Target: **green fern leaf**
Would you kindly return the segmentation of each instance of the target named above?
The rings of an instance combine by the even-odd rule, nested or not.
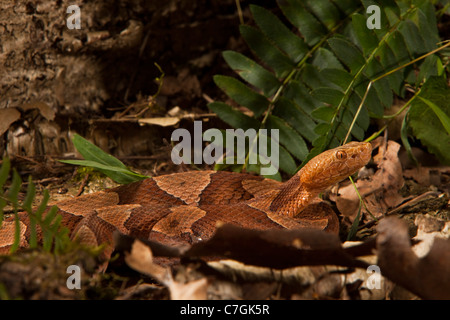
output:
[[[214,81],[218,87],[223,90],[234,100],[241,105],[246,107],[254,112],[255,116],[258,117],[268,108],[269,102],[265,97],[255,92],[238,80],[231,77],[225,76],[218,76],[214,76]]]
[[[227,52],[223,55],[229,64],[250,86],[239,82],[239,90],[233,89],[234,82],[222,83],[221,88],[238,104],[253,111],[253,115],[245,115],[240,111],[217,102],[211,105],[221,119],[236,128],[260,128],[267,127],[280,129],[280,141],[284,149],[280,153],[285,152],[304,162],[325,149],[337,146],[349,139],[363,140],[372,118],[382,118],[385,110],[392,105],[394,93],[401,97],[405,94],[405,83],[417,86],[420,82],[443,72],[443,65],[436,55],[407,67],[403,64],[435,48],[439,40],[433,4],[425,1],[403,1],[383,0],[381,4],[371,0],[305,0],[279,0],[278,4],[283,14],[296,30],[287,25],[278,17],[267,9],[254,5],[249,6],[258,27],[240,26],[242,36],[261,64],[238,53]],[[366,25],[368,17],[366,10],[370,5],[378,5],[381,9],[381,28],[370,30]],[[281,167],[292,171],[292,161],[288,158]],[[293,139],[299,140],[302,146],[286,142]],[[243,97],[245,90],[242,86],[247,86],[248,97]],[[304,145],[311,148],[305,157]],[[386,75],[391,69],[396,72]]]
[[[315,16],[305,9],[303,1],[299,0],[278,0],[279,6],[289,21],[298,29],[305,39],[306,43],[310,46],[316,45],[322,38],[326,37],[328,32],[325,26],[321,22],[317,20]]]
[[[286,147],[293,156],[302,161],[305,159],[308,153],[308,149],[306,144],[302,137],[293,129],[282,119],[272,115],[268,117],[266,124],[267,124],[267,129],[278,129],[279,131],[280,143]]]
[[[248,116],[226,104],[221,102],[215,102],[208,104],[208,107],[215,113],[225,122],[234,128],[241,128],[244,130],[251,128],[255,128],[255,129],[259,128],[260,124],[257,120],[253,118]]]
[[[281,20],[268,10],[256,5],[250,5],[250,8],[253,15],[258,26],[267,37],[272,41],[295,63],[299,62],[306,54],[309,50],[308,46],[304,42],[304,41],[289,30],[281,21]]]
[[[240,26],[240,31],[242,36],[246,42],[256,55],[258,57],[265,63],[273,69],[277,78],[282,78],[286,76],[295,66],[293,62],[268,40],[262,32],[255,28],[245,25]]]
[[[250,84],[261,90],[266,97],[272,96],[280,85],[280,83],[276,77],[270,72],[256,63],[256,62],[250,59],[239,53],[232,51],[226,51],[222,53],[225,60],[228,64],[239,76]]]

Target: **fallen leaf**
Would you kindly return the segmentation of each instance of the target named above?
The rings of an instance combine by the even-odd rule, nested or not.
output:
[[[129,253],[125,252],[125,262],[133,269],[139,272],[147,275],[152,277],[161,283],[166,285],[170,285],[172,281],[169,270],[154,263],[153,262],[153,255],[151,249],[146,245],[139,240],[135,240],[132,245]]]
[[[381,220],[377,228],[378,233],[377,238],[377,244],[378,266],[380,267],[382,275],[386,277],[424,299],[450,299],[450,263],[450,239],[441,239],[436,237],[428,253],[423,257],[419,258],[412,249],[407,224],[399,218],[389,217]]]
[[[150,246],[153,243],[149,242],[145,243],[134,238],[130,244],[129,242],[125,245],[130,246],[130,251],[124,250],[124,255],[125,261],[129,267],[143,274],[148,275],[167,287],[170,292],[171,299],[176,300],[204,300],[207,298],[208,280],[203,278],[183,283],[174,280],[169,267],[164,267],[154,262],[154,256]],[[120,238],[122,237],[117,232],[114,237],[117,245],[124,247],[124,243],[131,239],[131,237]],[[174,251],[160,246],[160,250],[168,249],[164,252],[170,255],[174,253]],[[159,248],[157,244],[155,248]]]
[[[140,119],[138,120],[139,124],[149,124],[163,126],[161,127],[173,126],[179,122],[181,118],[177,117],[157,117],[153,118],[146,118]]]
[[[183,283],[173,282],[169,287],[170,292],[172,300],[206,300],[207,298],[208,281],[205,277],[197,280],[191,281],[187,283]]]
[[[0,122],[0,136],[1,136],[9,129],[10,125],[19,119],[20,119],[21,115],[19,111],[15,108],[3,108],[5,109],[0,109],[0,119],[2,119]]]
[[[356,259],[344,250],[337,235],[331,234],[324,231],[311,229],[291,230],[270,230],[262,231],[243,228],[229,224],[225,224],[217,229],[212,238],[206,241],[194,244],[184,255],[188,257],[218,257],[236,260],[247,264],[277,269],[282,269],[305,265],[338,265],[352,267],[367,267],[366,263]]]
[[[21,106],[21,107],[24,111],[32,109],[38,109],[41,115],[49,121],[50,121],[54,120],[55,116],[55,112],[49,105],[44,102],[40,101],[34,101],[36,102],[26,103]]]
[[[401,203],[404,199],[398,192],[404,183],[402,172],[402,167],[398,155],[400,145],[393,141],[389,141],[386,147],[380,147],[378,154],[374,156],[374,160],[378,168],[374,174],[364,179],[358,179],[356,186],[363,198],[367,207],[375,217],[382,217],[389,209],[394,207]],[[330,197],[335,202],[339,211],[352,222],[357,215],[360,201],[353,185],[349,184],[341,188]],[[367,211],[363,207],[362,212],[367,215]]]

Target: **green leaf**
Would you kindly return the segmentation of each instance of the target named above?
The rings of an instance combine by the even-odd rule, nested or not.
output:
[[[429,55],[429,56],[425,58],[420,68],[420,71],[418,77],[417,76],[419,82],[421,82],[427,79],[432,76],[437,76],[439,75],[441,62],[439,58],[435,55]]]
[[[33,199],[34,199],[36,194],[35,190],[35,186],[32,180],[31,175],[28,180],[28,185],[26,194],[24,202],[22,206],[24,208],[29,212],[32,210],[32,205]]]
[[[36,210],[35,212],[35,216],[36,216],[38,220],[41,220],[43,214],[47,208],[47,204],[49,200],[50,196],[48,190],[45,189],[43,193],[43,197],[40,204]]]
[[[53,220],[56,216],[58,209],[57,211],[57,207],[52,207],[47,213],[44,218],[44,225],[45,225],[49,226]]]
[[[326,107],[322,107],[315,110],[314,111],[312,114],[316,119],[319,119],[324,121],[328,123],[330,123],[335,114],[335,108],[324,106]]]
[[[403,35],[397,30],[391,34],[391,36],[386,39],[386,43],[387,45],[391,50],[395,56],[395,60],[396,60],[398,65],[402,65],[408,62],[409,58],[409,54]]]
[[[301,136],[293,129],[286,123],[281,119],[273,115],[268,117],[266,124],[268,129],[279,129],[279,135],[280,141],[289,151],[292,154],[301,161],[305,159],[308,153],[308,149],[305,142]]]
[[[15,226],[14,241],[10,248],[10,252],[12,253],[16,251],[19,248],[20,242],[21,228],[20,223],[19,216],[16,211],[14,217]]]
[[[316,99],[312,97],[310,93],[306,87],[301,83],[297,81],[291,81],[286,87],[284,95],[287,99],[291,100],[303,111],[307,114],[311,114],[314,109],[319,107],[323,105],[323,103]]]
[[[299,30],[304,37],[307,44],[311,46],[315,45],[318,42],[327,34],[327,29],[308,11],[304,7],[302,0],[278,0],[278,4],[281,9],[283,13],[292,24],[299,29]]]
[[[362,206],[361,203],[360,203],[357,214],[351,226],[347,236],[347,241],[348,241],[352,240],[355,235],[356,235],[360,221],[360,215]]]
[[[73,139],[73,143],[77,150],[86,160],[60,160],[60,162],[79,165],[92,166],[118,183],[125,184],[144,179],[149,177],[135,173],[130,170],[119,160],[88,141],[75,133]]]
[[[351,75],[347,72],[345,70],[337,69],[328,69],[328,68],[320,71],[320,73],[323,78],[327,78],[330,82],[336,85],[335,89],[338,89],[347,90],[353,79],[352,75]]]
[[[236,79],[226,76],[216,75],[214,77],[214,81],[218,87],[222,89],[228,96],[239,104],[239,105],[244,106],[253,111],[256,117],[258,117],[268,108],[269,102],[265,97],[253,91],[244,84]]]
[[[365,60],[358,48],[352,43],[345,39],[335,37],[328,40],[328,42],[333,51],[342,62],[350,69],[353,74],[357,72],[365,63]]]
[[[408,124],[416,137],[420,139],[423,144],[427,146],[428,150],[436,155],[439,160],[445,165],[450,165],[450,135],[448,131],[450,112],[450,106],[448,102],[450,99],[450,91],[444,77],[430,77],[423,86],[419,98],[414,100],[411,105],[409,112]]]
[[[75,165],[90,167],[97,169],[100,171],[110,171],[114,173],[119,173],[124,174],[124,177],[131,180],[136,181],[148,178],[148,176],[142,175],[134,172],[128,169],[124,169],[121,167],[113,167],[109,165],[105,165],[101,163],[95,161],[87,160],[60,160],[60,162]],[[138,179],[133,179],[133,177],[135,177]]]
[[[274,115],[283,119],[294,129],[298,132],[304,137],[311,142],[318,137],[314,130],[316,124],[312,118],[302,110],[298,106],[295,102],[289,100],[285,97],[281,97],[277,102],[273,114]]]
[[[343,98],[344,97],[344,93],[338,90],[337,90],[330,88],[319,88],[315,90],[313,90],[312,95],[317,99],[333,106],[338,106]],[[314,112],[312,114],[314,117]]]
[[[338,10],[334,4],[330,1],[326,0],[305,0],[308,7],[314,14],[314,15],[318,17],[321,22],[330,30],[340,22],[341,18]]]
[[[5,199],[1,198],[0,199],[0,227],[1,229],[4,218],[4,212],[3,210],[7,203]]]
[[[13,176],[11,184],[8,195],[8,199],[13,205],[16,210],[18,206],[18,195],[21,187],[22,181],[19,175],[16,170],[13,170]]]
[[[295,63],[299,62],[309,50],[308,46],[304,43],[302,39],[293,33],[270,11],[262,7],[255,5],[250,5],[250,8],[256,23],[265,35],[272,41],[282,50],[286,53],[289,58]]]
[[[295,174],[297,167],[295,161],[289,153],[283,146],[279,146],[279,150],[280,164],[279,162],[280,169],[287,173],[291,175]]]
[[[342,70],[344,69],[341,63],[340,62],[332,52],[324,48],[318,48],[314,57],[312,64],[322,71],[324,69],[338,69]]]
[[[368,99],[366,99],[366,106],[364,106],[364,104],[359,113],[357,120],[358,125],[365,130],[367,130],[370,124],[370,117],[367,108],[367,103]],[[349,110],[351,111],[353,115],[356,114],[357,111],[360,105],[362,99],[358,95],[357,93],[353,92],[348,101]]]
[[[360,6],[360,1],[354,0],[334,0],[333,2],[345,15],[349,15],[354,12],[358,10]]]
[[[383,72],[387,72],[396,68],[399,64],[397,58],[394,53],[388,45],[385,45],[378,49],[378,56],[381,64],[383,68]],[[403,83],[404,70],[400,69],[386,77],[389,82],[390,86],[395,93],[400,96]]]
[[[328,123],[320,123],[316,126],[315,131],[319,136],[323,136],[325,137],[327,133],[331,130],[331,125]]]
[[[410,109],[408,109],[402,121],[401,131],[400,129],[402,143],[404,148],[405,148],[410,159],[412,159],[415,165],[418,166],[419,164],[412,151],[411,145],[410,144],[408,140],[408,127],[407,122],[406,120],[409,114]]]
[[[275,73],[278,78],[283,78],[295,67],[294,63],[275,46],[257,29],[246,25],[240,25],[240,31],[241,35],[252,50],[259,58],[271,68],[273,69]]]
[[[429,21],[426,16],[422,10],[419,9],[414,11],[410,18],[415,24],[417,26],[424,44],[424,51],[431,51],[437,48],[437,43],[440,41],[438,36],[436,23],[431,22],[436,19]]]
[[[373,83],[372,87],[374,87],[379,98],[386,108],[390,108],[393,103],[393,95],[392,90],[390,87],[389,82],[386,78],[382,78]],[[384,73],[383,68],[379,62],[375,58],[369,62],[364,73],[368,78],[372,79],[378,77]]]
[[[301,75],[303,82],[305,85],[314,90],[319,88],[328,87],[330,83],[328,79],[324,78],[317,68],[314,66],[308,64],[304,66],[303,71]]]
[[[254,128],[256,129],[260,127],[260,123],[255,119],[246,115],[239,111],[234,109],[230,106],[224,103],[220,102],[213,102],[208,104],[208,107],[215,113],[225,122],[234,128],[242,128],[244,131],[250,128]]]
[[[223,56],[229,66],[243,79],[254,86],[262,90],[265,96],[269,97],[274,94],[277,89],[280,85],[280,83],[276,77],[270,72],[258,64],[254,61],[239,53],[232,51],[223,51]]]
[[[0,169],[0,189],[2,188],[8,178],[8,177],[10,170],[10,161],[8,157],[4,156],[3,158],[2,165]]]
[[[417,56],[426,52],[425,45],[424,41],[420,34],[420,32],[416,25],[410,20],[405,20],[400,22],[398,29],[404,38],[406,45],[411,57]]]
[[[450,117],[446,114],[445,114],[443,110],[442,110],[435,104],[427,99],[421,98],[423,97],[418,96],[418,98],[428,105],[433,111],[438,118],[449,135],[450,135]]]
[[[367,17],[360,14],[354,14],[352,17],[352,25],[358,40],[361,46],[366,57],[375,49],[379,46],[379,41],[377,37],[372,31],[368,29],[366,25],[367,21]]]

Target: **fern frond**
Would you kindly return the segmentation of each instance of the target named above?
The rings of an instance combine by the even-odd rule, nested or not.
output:
[[[385,1],[381,3],[365,0],[321,0],[317,1],[283,0],[278,3],[283,14],[292,25],[288,26],[269,10],[256,5],[249,6],[257,26],[240,26],[241,35],[256,57],[256,61],[234,51],[223,52],[224,59],[243,81],[223,76],[215,76],[214,81],[234,102],[253,111],[251,116],[220,102],[214,102],[208,105],[219,117],[234,128],[252,128],[256,130],[263,128],[280,129],[280,159],[280,170],[291,172],[293,159],[304,163],[325,149],[338,146],[349,138],[363,140],[369,127],[370,119],[383,117],[384,111],[392,106],[394,94],[403,97],[405,84],[415,87],[436,73],[442,63],[437,55],[431,55],[424,61],[418,61],[414,66],[400,67],[422,54],[436,49],[439,39],[433,4],[423,1]],[[367,27],[367,8],[372,5],[379,5],[381,16],[381,28],[372,30]],[[420,72],[416,73],[414,68],[419,68]]]
[[[60,252],[64,251],[70,241],[68,229],[61,225],[62,217],[57,214],[58,210],[56,206],[47,211],[49,198],[48,190],[44,190],[43,198],[37,208],[33,208],[33,204],[36,196],[36,188],[30,177],[28,183],[26,194],[23,201],[19,201],[19,193],[22,187],[22,181],[16,170],[13,170],[11,184],[6,193],[3,188],[7,180],[10,172],[10,162],[8,158],[4,156],[0,170],[0,229],[4,218],[4,209],[7,204],[11,204],[14,217],[15,232],[14,237],[14,242],[11,247],[10,252],[14,252],[19,248],[21,239],[21,230],[20,217],[25,214],[28,216],[30,223],[30,230],[29,247],[34,248],[38,247],[39,234],[41,231],[44,250],[49,251],[53,248],[54,252]],[[23,211],[23,213],[18,212]]]

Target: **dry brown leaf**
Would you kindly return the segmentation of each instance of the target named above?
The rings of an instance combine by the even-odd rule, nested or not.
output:
[[[0,136],[4,134],[9,128],[11,124],[20,119],[21,115],[19,111],[15,108],[6,108],[4,109],[0,109],[0,120],[1,118],[0,125]]]
[[[382,188],[383,192],[383,202],[390,208],[394,207],[404,200],[398,192],[404,183],[402,166],[398,156],[401,145],[393,141],[388,141],[387,146],[381,146],[378,154],[374,156],[374,160],[378,167],[378,169],[372,180],[373,184]]]
[[[386,147],[380,147],[378,154],[374,156],[374,160],[378,167],[374,175],[366,179],[359,179],[356,183],[359,192],[363,197],[367,207],[374,216],[379,217],[383,216],[389,209],[394,207],[401,203],[404,199],[398,192],[404,183],[401,164],[398,158],[399,144],[393,141],[389,141]],[[332,197],[336,204],[338,209],[344,216],[349,217],[352,222],[357,214],[359,206],[359,197],[354,189],[353,185],[349,184],[339,189]],[[366,213],[365,208],[362,213]]]
[[[188,257],[206,257],[211,256],[237,260],[246,264],[277,269],[282,269],[305,265],[338,265],[352,267],[367,267],[366,263],[356,259],[342,248],[339,238],[335,235],[319,230],[310,229],[292,230],[268,230],[262,231],[247,229],[227,224],[218,228],[212,238],[206,241],[194,244],[184,255]]]
[[[161,266],[153,262],[153,255],[149,246],[138,240],[135,240],[131,246],[131,252],[129,253],[125,252],[125,263],[133,269],[143,274],[145,274],[155,279],[160,283],[168,287],[170,294],[172,300],[204,300],[207,298],[208,280],[203,278],[185,283],[181,283],[173,280],[172,275],[169,268]]]
[[[436,237],[428,253],[424,257],[420,258],[415,254],[411,247],[411,243],[408,232],[408,227],[406,223],[397,218],[391,217],[382,219],[377,228],[378,233],[377,238],[377,245],[378,265],[383,275],[412,292],[425,299],[450,299],[450,257],[450,239],[441,239]]]
[[[55,112],[49,105],[44,102],[40,101],[35,101],[35,102],[23,104],[21,107],[24,111],[32,109],[38,109],[41,115],[49,121],[50,121],[54,120],[55,116]]]
[[[138,120],[139,124],[147,124],[163,126],[164,127],[177,125],[176,124],[182,119],[178,117],[156,117],[154,118],[146,118],[140,119]]]
[[[146,245],[142,242],[136,239],[132,244],[130,253],[125,252],[125,262],[133,269],[143,274],[149,275],[154,278],[159,282],[166,285],[171,283],[171,279],[170,272],[169,270],[154,263],[153,262],[153,255],[150,247]]]
[[[185,283],[172,282],[169,286],[172,301],[173,300],[206,300],[207,298],[208,281],[205,277],[200,279],[196,280]]]

